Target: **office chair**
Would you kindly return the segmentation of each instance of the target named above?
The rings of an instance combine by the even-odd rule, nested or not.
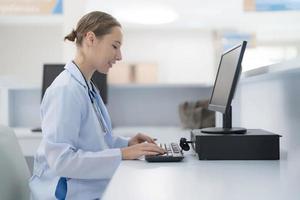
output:
[[[11,200],[30,200],[30,192],[28,182],[30,176],[30,172],[15,135],[12,129],[8,128],[9,127],[0,126],[0,178],[1,176],[0,183],[0,199]]]

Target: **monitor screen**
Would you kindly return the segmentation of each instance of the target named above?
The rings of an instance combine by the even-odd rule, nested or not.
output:
[[[104,103],[107,104],[107,75],[99,72],[97,71],[93,74],[92,79],[93,83],[95,84],[98,89],[100,93],[100,95]]]
[[[44,64],[43,74],[42,89],[42,94],[41,98],[43,98],[44,95],[46,90],[51,84],[54,80],[64,69],[65,64]],[[99,90],[100,94],[102,99],[105,104],[107,103],[107,75],[100,73],[96,71],[93,75],[92,78],[93,83],[94,83]]]
[[[42,86],[42,90],[41,99],[43,99],[44,93],[45,95],[46,90],[51,84],[54,80],[64,69],[65,64],[44,64],[43,69],[43,75]]]
[[[214,86],[209,105],[210,110],[218,111],[223,113],[227,110],[231,103],[235,90],[241,70],[241,63],[243,55],[245,48],[246,42],[234,47],[227,51],[222,54]]]

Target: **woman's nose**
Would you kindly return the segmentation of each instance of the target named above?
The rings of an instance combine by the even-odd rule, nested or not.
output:
[[[122,61],[122,57],[121,50],[118,50],[116,57],[116,60],[120,61],[121,59]]]

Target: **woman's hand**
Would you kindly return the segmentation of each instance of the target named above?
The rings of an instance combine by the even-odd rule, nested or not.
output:
[[[132,145],[129,146],[121,149],[122,155],[122,159],[125,160],[137,159],[142,156],[145,155],[151,155],[164,154],[165,152],[166,151],[162,148],[156,145],[156,144],[144,142],[145,143],[140,143]]]
[[[129,140],[128,146],[130,146],[145,142],[151,143],[155,144],[155,140],[152,138],[148,136],[141,133],[138,133],[138,134]]]

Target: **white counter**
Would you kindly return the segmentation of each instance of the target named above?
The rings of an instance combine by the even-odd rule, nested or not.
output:
[[[31,132],[31,130],[27,128],[14,128],[14,130],[22,151],[25,157],[26,156],[34,156],[41,141],[42,137],[42,136],[41,132]]]
[[[102,200],[170,200],[184,199],[195,200],[204,199],[217,200],[221,199],[236,200],[244,199],[246,200],[259,199],[264,200],[268,199],[277,200],[298,200],[300,196],[300,148],[294,148],[287,151],[281,149],[281,161],[200,161],[193,151],[185,152],[185,158],[183,162],[175,163],[149,163],[143,160],[129,161],[122,161],[111,181],[104,195]],[[157,138],[159,142],[178,142],[181,137],[189,138],[190,131],[175,127],[119,127],[114,129],[114,134],[118,135],[131,136],[139,132],[145,133]],[[16,128],[15,131],[25,155],[33,155],[38,145],[42,135],[39,133],[31,133],[28,129]]]
[[[202,199],[215,200],[225,199],[228,200],[238,200],[242,199],[247,200],[259,199],[264,200],[282,200],[286,199],[293,200],[299,200],[300,196],[300,159],[299,152],[289,153],[281,150],[281,161],[200,161],[193,151],[185,153],[184,162],[174,163],[149,163],[143,160],[127,161],[123,161],[113,177],[104,195],[102,200],[183,200],[181,199],[196,200]],[[157,129],[156,133],[161,133],[163,142],[175,141],[179,137],[190,135],[187,131],[179,130],[175,131],[161,130]],[[156,136],[160,139],[159,135]]]

